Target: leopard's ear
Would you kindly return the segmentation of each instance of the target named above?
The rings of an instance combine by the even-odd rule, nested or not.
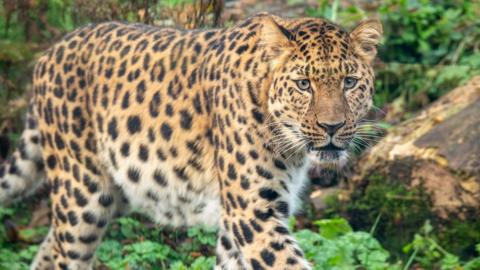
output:
[[[381,22],[377,19],[370,19],[362,22],[350,33],[350,38],[354,48],[355,52],[367,62],[370,63],[373,61],[377,53],[376,47],[380,43],[383,33],[383,28]]]
[[[262,26],[260,34],[260,44],[266,51],[270,59],[278,57],[293,50],[294,46],[294,36],[289,30],[277,23],[271,15],[263,15],[260,22]]]

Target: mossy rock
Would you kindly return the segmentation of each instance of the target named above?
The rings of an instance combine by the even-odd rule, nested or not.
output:
[[[403,248],[413,240],[415,234],[418,233],[428,219],[434,227],[434,234],[439,244],[453,254],[457,254],[464,259],[476,257],[475,245],[480,243],[480,220],[474,218],[465,220],[452,219],[451,221],[440,219],[433,213],[431,198],[422,186],[410,187],[409,183],[400,181],[400,179],[380,174],[372,174],[362,185],[355,188],[347,200],[339,200],[338,196],[329,198],[327,202],[328,207],[324,212],[328,218],[339,214],[348,219],[354,230],[373,231],[374,235],[391,254],[398,259],[406,260],[409,255],[402,252]]]

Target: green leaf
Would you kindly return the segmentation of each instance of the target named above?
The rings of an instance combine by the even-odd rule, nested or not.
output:
[[[335,219],[330,219],[320,220],[313,223],[318,226],[319,226],[320,235],[328,239],[332,239],[342,234],[344,234],[352,231],[352,229],[346,220],[341,218],[337,218]]]

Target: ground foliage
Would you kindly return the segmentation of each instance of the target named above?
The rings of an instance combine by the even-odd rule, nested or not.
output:
[[[310,261],[319,269],[480,269],[480,223],[469,223],[453,221],[456,232],[445,231],[429,222],[428,196],[420,190],[407,190],[401,186],[374,176],[372,180],[375,184],[350,204],[342,205],[333,199],[328,202],[329,207],[323,213],[313,213],[310,207],[297,220],[292,219],[290,225]],[[444,1],[408,0],[367,1],[360,5],[353,5],[346,1],[319,0],[316,7],[305,7],[305,15],[324,17],[350,27],[359,20],[376,13],[385,26],[385,36],[377,67],[377,91],[375,102],[379,112],[375,116],[385,123],[384,128],[407,117],[479,72],[480,68],[480,3],[476,1]],[[220,15],[224,6],[223,1],[159,0],[107,0],[103,1],[83,0],[0,0],[0,150],[0,162],[8,145],[13,145],[21,132],[21,119],[25,106],[25,94],[29,87],[34,61],[40,53],[66,32],[86,23],[113,19],[190,28],[221,25]],[[97,268],[105,269],[211,269],[214,264],[215,229],[203,228],[173,230],[156,226],[143,216],[135,214],[118,220],[110,226],[104,241],[97,251]],[[33,223],[31,214],[37,201],[26,201],[0,210],[0,269],[27,269],[47,228],[46,224]],[[293,5],[300,1],[288,0]],[[459,231],[464,237],[458,240]]]

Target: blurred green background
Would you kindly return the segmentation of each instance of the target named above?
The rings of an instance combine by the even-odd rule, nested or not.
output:
[[[304,1],[296,0],[274,1],[234,0],[230,1],[198,0],[1,0],[0,5],[0,161],[15,144],[23,127],[22,119],[31,83],[31,72],[36,59],[43,51],[70,30],[90,22],[117,20],[183,28],[199,28],[228,26],[259,11],[266,11],[292,17],[309,16],[327,18],[349,29],[364,18],[379,17],[384,25],[385,34],[376,65],[376,84],[375,109],[369,116],[386,128],[407,119],[452,89],[480,73],[480,1],[372,0],[344,1]],[[305,201],[305,212],[290,222],[308,258],[320,269],[480,269],[480,222],[451,227],[449,231],[430,224],[428,215],[415,215],[410,223],[415,229],[407,232],[407,237],[395,237],[395,230],[402,230],[393,216],[372,211],[385,205],[377,205],[386,191],[381,189],[371,191],[370,198],[361,198],[355,205],[339,206],[333,200],[323,213],[316,212]],[[208,228],[195,228],[178,231],[159,228],[139,214],[122,218],[113,224],[97,253],[99,269],[211,269],[214,264],[215,231]],[[48,220],[48,205],[43,198],[35,198],[30,201],[0,209],[0,269],[26,269],[46,231]],[[404,212],[408,216],[409,205],[399,201],[388,201],[388,213]],[[345,206],[365,211],[365,218],[345,216]],[[410,191],[390,186],[389,191],[411,196]],[[457,239],[451,235],[460,235],[465,237]]]

